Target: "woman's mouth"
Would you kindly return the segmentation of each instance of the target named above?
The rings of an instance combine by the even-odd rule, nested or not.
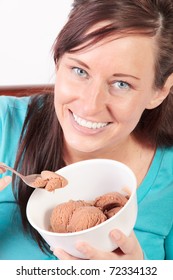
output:
[[[94,122],[83,119],[79,117],[73,113],[72,112],[75,121],[77,124],[83,127],[85,127],[91,129],[99,129],[104,127],[108,125],[110,123],[108,122]]]

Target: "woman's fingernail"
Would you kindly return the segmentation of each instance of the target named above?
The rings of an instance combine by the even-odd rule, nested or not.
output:
[[[62,250],[58,248],[59,249],[55,249],[53,252],[53,253],[57,258],[61,260],[62,259],[66,259],[66,257],[67,257],[65,252]]]
[[[4,179],[5,183],[7,184],[11,183],[12,179],[12,177],[10,176],[5,176]]]
[[[118,231],[112,231],[111,233],[111,237],[116,241],[120,240],[121,236],[121,233]]]
[[[80,251],[81,253],[86,254],[88,250],[87,251],[87,246],[83,243],[77,243],[76,245],[76,249]]]

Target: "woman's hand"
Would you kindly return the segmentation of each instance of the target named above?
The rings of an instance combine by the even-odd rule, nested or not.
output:
[[[119,248],[113,252],[105,252],[98,250],[97,250],[89,245],[88,243],[84,242],[79,242],[76,246],[76,247],[80,252],[86,256],[86,259],[93,260],[143,260],[143,253],[139,243],[133,231],[129,237],[125,236],[123,233],[118,230],[114,230],[110,232],[110,236],[113,242],[117,244]],[[73,256],[70,255],[61,249],[55,249],[54,251],[54,255],[58,257],[61,260],[77,260],[77,258]]]
[[[4,176],[4,177],[0,179],[0,192],[2,190],[11,183],[12,179],[12,177],[10,176]],[[0,174],[7,172],[6,171],[6,169],[1,167],[0,168]]]

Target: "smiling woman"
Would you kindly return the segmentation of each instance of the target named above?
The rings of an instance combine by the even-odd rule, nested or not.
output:
[[[71,53],[66,53],[61,57],[61,62],[58,66],[55,85],[55,109],[65,137],[66,141],[70,146],[83,152],[95,152],[111,156],[113,150],[118,149],[118,150],[125,149],[125,142],[129,140],[129,136],[136,126],[144,110],[154,108],[158,106],[163,95],[163,91],[155,90],[153,86],[154,74],[154,62],[155,54],[153,51],[153,39],[145,36],[131,34],[126,36],[120,37],[115,34],[110,37],[103,39],[94,46],[85,48],[79,51],[75,51]],[[70,163],[74,160],[72,155],[68,153],[64,153],[66,158]],[[122,64],[122,58],[126,62]],[[105,53],[107,55],[105,60]]]
[[[132,169],[136,176],[138,186],[137,190],[138,202],[138,216],[133,232],[128,236],[116,229],[110,232],[110,238],[119,246],[119,250],[114,252],[103,252],[85,243],[78,244],[78,250],[85,254],[86,259],[173,259],[172,243],[173,239],[173,178],[172,174],[173,158],[173,91],[173,4],[171,0],[112,0],[108,1],[96,0],[75,0],[67,21],[55,40],[53,50],[56,69],[56,76],[54,90],[51,94],[39,94],[25,98],[0,97],[0,128],[1,138],[0,160],[5,162],[24,174],[39,173],[43,170],[57,170],[69,164],[87,159],[98,158],[110,159],[122,162]],[[1,258],[12,258],[45,259],[49,258],[74,259],[74,257],[57,248],[53,254],[41,237],[28,223],[26,216],[26,206],[31,193],[25,185],[14,177],[12,192],[10,186],[4,189],[0,198],[2,202],[7,201],[17,202],[19,215],[18,224],[13,229],[13,237],[17,236],[20,243],[17,252],[15,240],[9,237],[13,242],[9,250],[0,251]],[[3,221],[4,231],[0,232],[2,241],[6,235],[5,226],[10,227],[15,203],[9,212],[8,204],[9,221]],[[19,231],[19,225],[25,229],[25,235]],[[4,180],[0,180],[0,187],[5,188]],[[32,237],[37,241],[38,246],[33,242]]]

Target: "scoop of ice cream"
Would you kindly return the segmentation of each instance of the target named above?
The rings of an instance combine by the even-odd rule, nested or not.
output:
[[[59,188],[65,187],[68,183],[68,181],[62,176],[58,174],[51,171],[46,170],[41,172],[40,177],[37,177],[36,179],[32,184],[33,187],[38,188],[44,188],[49,191],[52,191]]]
[[[33,183],[32,181],[32,186],[36,188],[44,188],[46,185],[48,181],[43,179],[42,177],[37,177]]]
[[[72,216],[67,227],[67,231],[70,232],[74,232],[84,230],[90,228],[99,224],[105,221],[107,218],[100,209],[93,206],[87,206],[83,207],[80,207],[78,208],[74,211]]]
[[[107,211],[107,212],[113,208],[119,207],[123,207],[126,203],[128,199],[127,197],[118,192],[112,192],[105,194],[96,198],[94,202],[94,206],[99,208],[102,209],[103,213],[105,211]]]
[[[104,213],[108,219],[112,217],[122,209],[122,206],[117,206],[119,207],[115,207],[109,210],[105,210]]]
[[[67,227],[69,223],[74,211],[78,208],[85,206],[91,205],[91,204],[82,200],[74,201],[75,200],[70,200],[70,201],[62,203],[56,206],[53,210],[51,214],[50,220],[51,230],[54,232],[64,233],[68,232]],[[81,220],[81,217],[80,218]]]

